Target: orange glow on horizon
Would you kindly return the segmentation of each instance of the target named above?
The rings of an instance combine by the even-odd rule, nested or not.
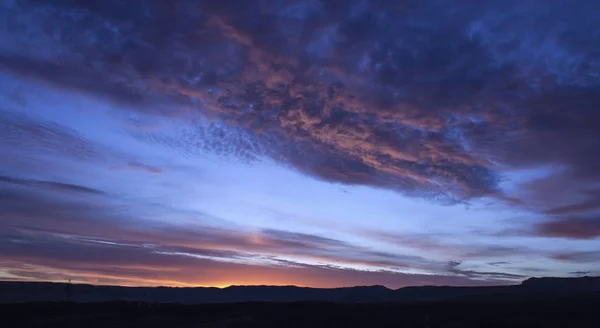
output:
[[[130,287],[154,287],[158,286],[175,287],[212,287],[223,288],[231,286],[256,286],[260,285],[279,286],[290,286],[327,288],[366,284],[349,275],[343,274],[335,277],[329,276],[326,269],[322,272],[298,268],[294,268],[240,265],[232,268],[207,268],[202,272],[203,268],[185,268],[181,269],[141,266],[114,267],[88,266],[75,269],[66,269],[53,266],[46,266],[29,265],[23,270],[21,276],[9,272],[11,280],[50,282],[65,282],[70,281],[77,284],[108,285],[116,285]],[[46,277],[26,278],[27,273],[44,272]],[[138,272],[141,274],[119,274],[118,268],[123,272]],[[202,279],[196,272],[207,275]],[[111,269],[116,269],[113,274]],[[148,275],[144,278],[142,274]]]

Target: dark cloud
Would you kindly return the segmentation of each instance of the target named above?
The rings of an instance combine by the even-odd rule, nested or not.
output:
[[[595,263],[600,261],[600,252],[596,251],[584,251],[582,252],[567,252],[559,253],[552,255],[552,259],[553,258],[557,260],[570,262],[577,263]]]
[[[384,187],[430,198],[455,201],[484,196],[500,196],[496,163],[519,168],[551,163],[564,164],[579,178],[597,176],[598,159],[593,150],[598,148],[596,128],[600,63],[596,20],[589,16],[599,8],[597,2],[588,0],[573,6],[565,0],[553,0],[541,5],[534,0],[505,2],[422,1],[405,3],[400,11],[397,2],[377,1],[352,1],[341,7],[330,1],[303,1],[242,3],[238,1],[148,1],[142,6],[112,1],[45,1],[3,2],[10,28],[17,35],[3,42],[29,49],[17,54],[3,54],[3,69],[130,103],[167,102],[196,106],[204,115],[216,117],[259,137],[261,143],[271,150],[267,154],[302,171],[328,181]],[[27,39],[15,39],[31,30],[50,47],[44,52],[28,47]],[[31,26],[18,27],[24,22],[53,25],[53,34]],[[539,147],[540,141],[553,147]]]
[[[592,272],[590,271],[573,271],[575,272],[570,272],[570,274],[578,276],[586,276],[590,274]]]
[[[568,215],[573,214],[584,213],[592,211],[600,211],[600,191],[594,189],[594,191],[586,193],[587,199],[577,203],[552,208],[546,212],[549,214],[558,215]]]
[[[535,227],[534,233],[540,236],[549,237],[555,237],[577,239],[592,239],[600,237],[600,218],[596,217],[561,217],[561,218],[538,224]]]
[[[51,153],[83,160],[98,159],[102,158],[96,145],[94,145],[77,132],[69,128],[53,122],[31,117],[25,114],[10,112],[0,109],[0,145],[7,147],[13,152],[44,153]]]
[[[35,79],[40,79],[54,83],[60,86],[79,91],[90,92],[94,94],[110,98],[119,102],[139,104],[145,99],[143,94],[138,93],[129,86],[113,82],[108,74],[89,69],[72,67],[51,62],[45,62],[24,57],[16,57],[0,56],[0,69],[5,71],[18,73],[19,75]]]
[[[110,168],[113,170],[131,170],[144,172],[152,174],[160,174],[164,173],[164,170],[160,168],[140,163],[134,162],[130,163],[126,164],[128,165],[114,166]]]
[[[104,192],[97,189],[91,188],[84,186],[72,184],[53,181],[44,181],[32,179],[25,179],[19,178],[0,175],[0,183],[4,183],[16,185],[25,186],[36,188],[42,188],[50,190],[71,192],[75,192],[93,194],[104,194]]]
[[[503,272],[494,272],[480,271],[464,269],[459,268],[463,262],[457,261],[451,261],[447,263],[447,270],[450,272],[460,276],[464,276],[470,278],[479,278],[484,277],[488,279],[509,280],[522,280],[528,276],[514,274]]]
[[[555,216],[534,224],[530,227],[508,228],[490,235],[496,237],[529,237],[552,238],[560,238],[576,240],[594,240],[600,236],[599,230],[598,230],[600,222],[596,216]]]
[[[20,226],[57,231],[57,227],[60,227],[59,231],[76,233],[77,231],[103,233],[117,221],[124,222],[126,215],[122,214],[117,215],[115,209],[100,205],[94,202],[82,200],[72,195],[63,195],[33,188],[23,190],[15,188],[0,188],[0,214],[3,218],[1,226]]]

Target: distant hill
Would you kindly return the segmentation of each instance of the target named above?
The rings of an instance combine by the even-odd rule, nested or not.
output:
[[[365,286],[327,289],[321,288],[308,288],[292,286],[233,286],[225,288],[207,288],[139,287],[101,286],[78,284],[71,285],[62,283],[28,282],[0,282],[0,303],[52,301],[97,302],[122,301],[165,303],[228,303],[251,302],[287,302],[310,301],[341,302],[398,302],[439,301],[461,299],[473,299],[488,300],[512,298],[521,299],[546,298],[552,296],[563,296],[593,293],[600,296],[600,277],[583,277],[581,278],[529,278],[517,286],[470,287],[428,286],[402,288],[394,290],[381,286]]]

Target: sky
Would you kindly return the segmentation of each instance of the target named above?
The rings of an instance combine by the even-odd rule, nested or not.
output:
[[[135,286],[293,285],[319,287],[382,285],[392,288],[415,285],[498,285],[518,283],[528,277],[600,275],[600,25],[600,2],[593,0],[406,0],[144,0],[0,0],[0,280],[54,281]]]

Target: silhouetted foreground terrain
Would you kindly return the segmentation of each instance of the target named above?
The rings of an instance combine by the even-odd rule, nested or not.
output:
[[[319,302],[271,303],[204,304],[188,305],[123,302],[101,303],[73,303],[61,302],[6,304],[0,305],[0,314],[2,318],[2,327],[87,327],[142,327],[146,328],[161,327],[177,328],[224,327],[325,327],[329,328],[340,327],[431,327],[528,327],[575,327],[579,328],[600,327],[600,301],[599,297],[579,296],[539,301],[451,301],[431,303],[333,303]]]
[[[573,293],[587,293],[600,292],[600,277],[584,277],[582,278],[530,278],[519,285],[509,286],[479,287],[410,287],[393,290],[380,286],[354,287],[325,289],[288,286],[234,286],[226,288],[178,288],[158,287],[154,288],[81,285],[71,285],[55,283],[0,282],[0,303],[25,302],[71,301],[78,302],[100,302],[123,301],[165,303],[184,303],[188,304],[205,303],[273,302],[321,301],[326,302],[405,302],[453,300],[462,298],[479,299],[532,299],[543,298],[550,294],[567,296]]]
[[[529,279],[517,286],[477,287],[414,287],[391,290],[380,286],[327,289],[258,286],[254,287],[206,288],[131,288],[106,286],[74,285],[69,287],[65,284],[8,282],[0,283],[0,305],[1,327],[143,327],[147,328],[158,327],[347,327],[587,327],[600,327],[600,278],[585,278],[572,279],[545,278]],[[64,301],[68,296],[73,302]]]

